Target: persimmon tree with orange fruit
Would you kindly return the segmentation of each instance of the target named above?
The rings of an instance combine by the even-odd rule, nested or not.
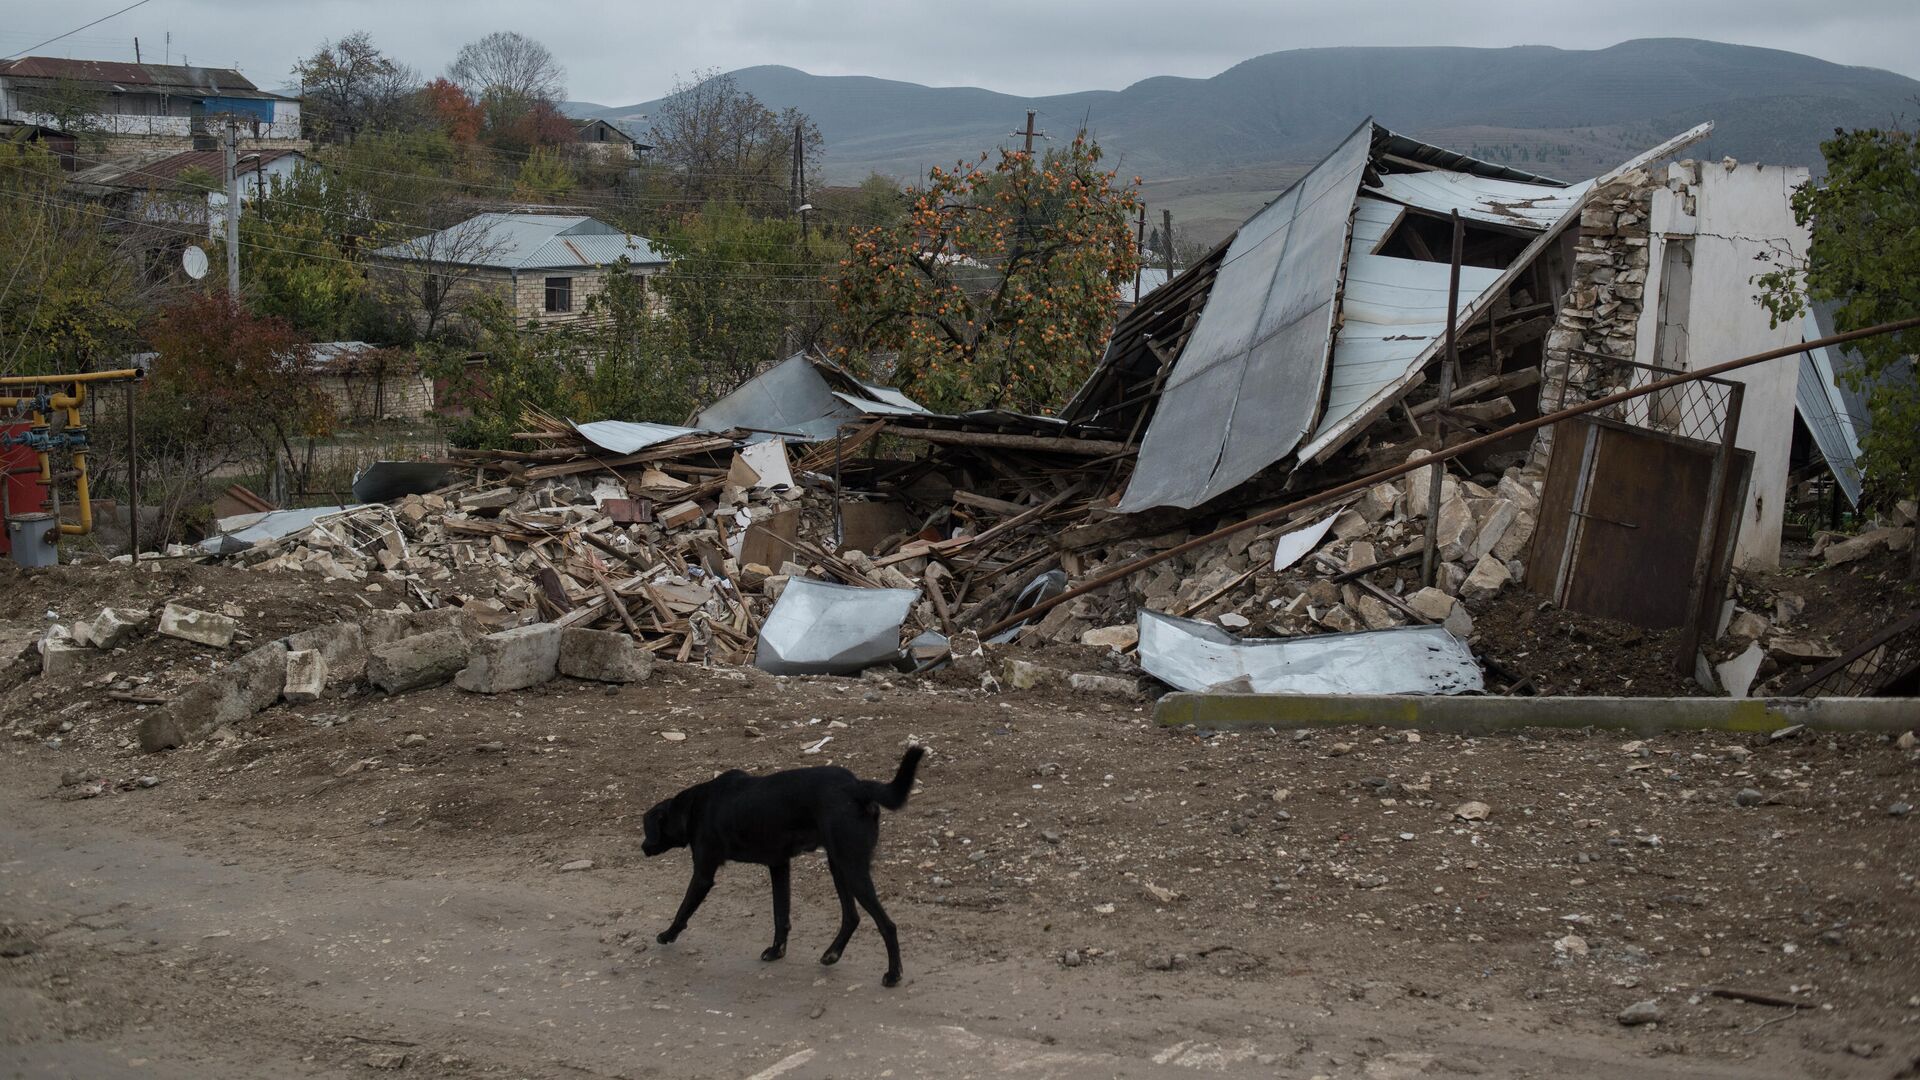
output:
[[[1065,401],[1090,372],[1112,323],[1122,282],[1132,280],[1138,263],[1130,222],[1139,207],[1138,178],[1125,183],[1100,165],[1102,150],[1084,133],[1042,157],[1009,148],[948,170],[933,169],[925,186],[908,190],[909,213],[902,222],[854,230],[833,291],[832,347],[845,361],[940,411],[992,407],[1043,414]],[[884,370],[875,370],[875,354],[895,357]]]

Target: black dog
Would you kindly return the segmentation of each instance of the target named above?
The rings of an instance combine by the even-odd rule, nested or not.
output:
[[[859,922],[855,900],[870,914],[886,945],[889,965],[882,984],[892,988],[901,980],[901,960],[896,928],[882,907],[871,879],[870,863],[878,841],[880,807],[896,811],[906,804],[924,748],[908,748],[891,783],[862,780],[843,767],[819,767],[789,770],[758,778],[734,769],[652,806],[645,816],[642,852],[649,857],[683,846],[691,847],[693,870],[687,893],[669,927],[656,938],[660,943],[674,942],[709,891],[719,867],[730,860],[768,865],[772,884],[775,937],[761,958],[769,962],[784,957],[789,929],[790,859],[797,854],[824,848],[841,907],[841,925],[820,963],[836,964]]]

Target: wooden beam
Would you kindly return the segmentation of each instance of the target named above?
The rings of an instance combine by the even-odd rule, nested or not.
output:
[[[886,434],[938,444],[1050,453],[1087,457],[1102,457],[1114,454],[1130,454],[1137,451],[1137,446],[1115,441],[1010,434],[994,432],[980,432],[927,429],[888,424],[883,430]],[[530,479],[539,470],[529,470]]]

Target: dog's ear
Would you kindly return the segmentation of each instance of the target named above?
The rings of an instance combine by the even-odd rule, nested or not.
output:
[[[686,792],[682,792],[669,801],[662,829],[663,837],[670,845],[677,846],[684,845],[690,842],[693,825],[694,799]]]

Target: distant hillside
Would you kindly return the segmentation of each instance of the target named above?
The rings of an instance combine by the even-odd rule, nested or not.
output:
[[[1490,49],[1438,47],[1305,49],[1261,55],[1207,79],[1154,77],[1122,89],[1026,98],[975,88],[937,88],[867,77],[815,76],[787,67],[752,67],[731,73],[739,84],[775,108],[796,107],[819,123],[826,140],[826,181],[847,182],[876,171],[906,178],[1002,143],[1030,107],[1040,111],[1042,128],[1062,137],[1085,123],[1125,170],[1147,178],[1149,200],[1188,203],[1190,226],[1219,235],[1369,115],[1392,129],[1487,158],[1570,179],[1595,174],[1645,146],[1707,118],[1716,121],[1715,136],[1687,152],[1696,156],[1819,166],[1818,143],[1837,126],[1881,125],[1920,112],[1920,82],[1877,69],[1844,66],[1789,52],[1687,39],[1644,39],[1589,52],[1537,46]],[[571,101],[566,108],[575,116],[629,117],[658,110],[658,101],[612,108]]]

